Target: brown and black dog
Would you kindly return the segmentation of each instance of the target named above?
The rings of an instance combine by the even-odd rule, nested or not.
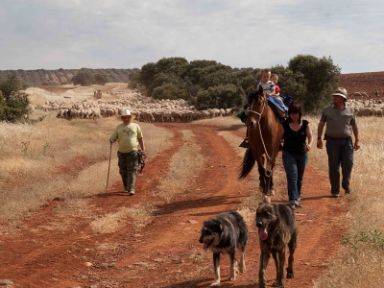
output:
[[[271,253],[276,265],[276,280],[273,287],[284,288],[284,276],[285,254],[287,246],[289,248],[289,254],[287,272],[287,278],[294,278],[293,266],[294,258],[294,254],[297,244],[297,235],[298,233],[294,213],[292,209],[288,205],[280,204],[261,203],[257,209],[256,214],[256,225],[258,229],[259,238],[261,253],[260,257],[259,278],[259,288],[265,288],[265,271]]]
[[[200,237],[199,242],[204,244],[204,249],[210,249],[213,253],[213,263],[215,275],[215,280],[210,286],[220,286],[221,277],[220,276],[220,256],[222,253],[229,254],[231,265],[230,275],[229,280],[235,280],[237,267],[237,262],[235,256],[236,250],[239,249],[241,253],[240,256],[240,271],[241,273],[245,272],[245,250],[248,239],[248,230],[242,216],[237,211],[231,211],[222,213],[211,219],[204,222]]]

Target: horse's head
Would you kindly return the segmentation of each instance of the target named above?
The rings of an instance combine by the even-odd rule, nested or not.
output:
[[[250,117],[252,118],[256,118],[258,122],[261,118],[262,118],[266,111],[267,100],[267,96],[266,95],[263,91],[262,87],[260,86],[258,90],[250,93],[249,97],[252,99],[249,112],[250,112]]]

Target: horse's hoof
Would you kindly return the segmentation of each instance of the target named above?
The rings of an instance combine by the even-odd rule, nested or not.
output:
[[[294,277],[294,272],[293,271],[289,271],[287,268],[287,272],[286,277],[288,279],[293,279]]]
[[[272,285],[272,287],[277,288],[284,288],[284,285],[282,283],[274,282]]]

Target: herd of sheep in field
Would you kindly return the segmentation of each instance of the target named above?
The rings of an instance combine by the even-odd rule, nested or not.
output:
[[[188,122],[201,119],[231,115],[234,109],[216,109],[197,110],[194,106],[190,105],[184,100],[157,100],[147,97],[136,91],[128,89],[126,86],[110,84],[110,89],[99,90],[95,90],[95,87],[81,88],[73,88],[62,93],[58,93],[43,91],[42,89],[29,91],[33,95],[45,95],[44,102],[32,104],[32,109],[38,109],[46,111],[55,111],[58,118],[72,119],[76,118],[85,119],[97,119],[101,117],[108,117],[120,114],[121,110],[125,108],[129,109],[134,112],[137,120],[143,122]],[[351,99],[347,103],[355,112],[359,116],[384,116],[384,101],[368,99],[363,100]]]
[[[75,93],[63,93],[59,94],[50,92],[43,103],[33,105],[32,109],[38,109],[46,111],[56,111],[58,118],[72,119],[76,118],[85,119],[97,119],[101,117],[108,117],[121,114],[120,113],[123,108],[133,111],[137,120],[143,122],[188,122],[201,119],[231,115],[234,109],[214,109],[198,110],[184,100],[171,100],[167,99],[159,100],[144,96],[140,93],[136,91],[121,87],[117,89],[116,88],[102,92],[98,90],[85,92],[85,90],[79,91],[78,95]],[[34,88],[26,93],[42,95],[44,93],[39,89]],[[45,96],[48,92],[44,92]]]

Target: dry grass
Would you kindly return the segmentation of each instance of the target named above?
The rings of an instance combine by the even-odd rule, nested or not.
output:
[[[136,230],[143,228],[148,222],[151,216],[153,210],[151,206],[147,205],[137,205],[133,207],[122,207],[116,212],[109,213],[105,215],[100,216],[95,220],[90,223],[91,229],[96,233],[113,233],[117,231],[120,227],[126,225],[126,222],[133,223]]]
[[[382,187],[384,187],[384,168],[383,164],[384,157],[383,132],[384,118],[368,117],[358,119],[361,143],[361,150],[355,153],[351,187],[353,188],[353,194],[350,203],[350,230],[344,238],[345,247],[328,271],[316,282],[314,287],[328,288],[339,287],[382,287],[382,273],[384,266],[384,213],[384,203],[382,195]],[[327,162],[326,151],[314,148],[310,154],[310,164],[315,165],[327,175]],[[318,118],[311,118],[314,135],[317,135],[317,129]]]
[[[85,196],[98,194],[104,191],[107,171],[109,150],[109,137],[113,130],[120,121],[116,118],[101,119],[97,121],[89,120],[75,120],[69,121],[55,118],[51,115],[43,121],[33,125],[14,124],[0,123],[0,159],[2,166],[0,173],[0,223],[11,223],[22,219],[29,211],[33,211],[54,198],[71,199],[77,199]],[[167,129],[157,127],[151,124],[141,123],[147,147],[147,153],[149,160],[168,147],[172,133]],[[113,146],[110,183],[119,181],[116,156],[116,145]]]
[[[202,168],[205,162],[203,157],[201,154],[201,149],[198,145],[194,135],[190,130],[183,130],[183,146],[172,156],[169,169],[166,176],[160,181],[156,194],[163,198],[168,204],[175,195],[186,191],[189,185],[193,184],[193,183],[199,175],[199,172]]]

